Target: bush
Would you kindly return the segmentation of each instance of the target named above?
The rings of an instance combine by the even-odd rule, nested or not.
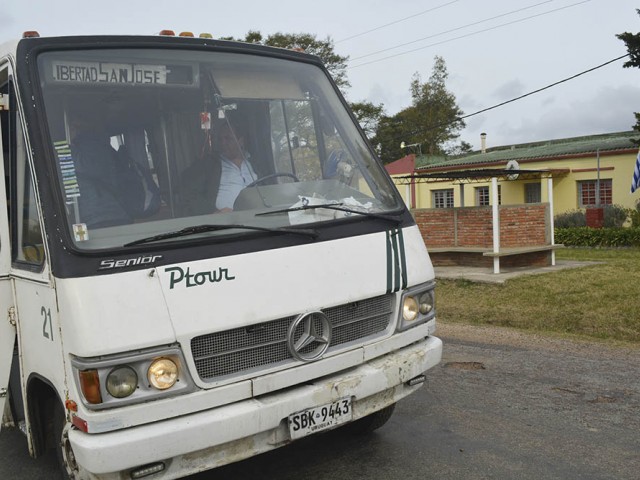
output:
[[[631,226],[640,226],[640,204],[637,203],[636,210],[628,209],[619,205],[609,205],[603,206],[603,226],[607,228],[621,228],[629,218],[633,223],[634,213],[636,211],[636,222],[639,224]],[[554,225],[558,228],[562,228],[583,227],[587,225],[585,211],[580,209],[565,212],[554,217]]]
[[[603,210],[604,222],[603,226],[606,228],[616,227],[619,228],[623,226],[629,216],[628,209],[619,205],[606,205]]]
[[[606,228],[596,229],[585,227],[571,227],[569,228],[557,228],[554,230],[555,234],[555,243],[562,244],[566,246],[601,247],[623,247],[640,246],[640,227],[630,228]]]
[[[561,228],[582,227],[586,226],[586,216],[584,212],[580,210],[574,210],[565,212],[554,217],[554,224],[556,228]]]
[[[627,213],[631,222],[631,227],[640,227],[640,200],[637,200],[635,206],[636,207],[632,209],[628,209]]]

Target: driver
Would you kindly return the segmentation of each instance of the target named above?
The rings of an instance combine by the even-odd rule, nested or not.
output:
[[[214,153],[205,155],[199,160],[193,163],[184,173],[182,177],[182,198],[184,213],[188,215],[198,215],[232,211],[235,200],[242,189],[247,185],[259,178],[249,160],[250,155],[245,147],[245,136],[239,128],[234,128],[228,116],[216,122],[213,128],[214,136]]]
[[[230,123],[224,122],[219,125],[216,134],[217,144],[220,152],[221,170],[220,182],[215,204],[217,211],[222,212],[229,212],[233,210],[233,206],[237,197],[242,190],[258,178],[249,160],[249,154],[245,147],[245,139],[241,131],[237,128],[234,129]]]

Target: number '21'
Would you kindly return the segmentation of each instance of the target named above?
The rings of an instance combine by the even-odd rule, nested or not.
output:
[[[43,327],[42,332],[44,337],[53,341],[53,330],[52,325],[51,314],[50,310],[42,306],[41,310],[41,314],[43,317]]]

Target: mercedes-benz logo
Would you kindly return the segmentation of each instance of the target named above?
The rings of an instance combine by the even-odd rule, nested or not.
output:
[[[324,313],[317,311],[300,315],[289,327],[287,339],[288,348],[293,357],[300,361],[310,362],[318,359],[322,357],[329,347],[331,339],[332,327],[328,319]]]

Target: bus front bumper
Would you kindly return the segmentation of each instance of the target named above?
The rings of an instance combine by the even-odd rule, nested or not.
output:
[[[73,429],[68,432],[69,440],[77,464],[76,479],[113,479],[130,478],[133,472],[143,473],[143,467],[163,468],[151,478],[172,479],[235,462],[279,447],[291,442],[288,421],[288,415],[351,396],[354,421],[389,406],[415,391],[421,384],[411,385],[407,383],[439,363],[442,355],[442,341],[432,336],[353,368],[320,378],[310,383],[223,406],[179,417],[107,433],[89,434]]]

